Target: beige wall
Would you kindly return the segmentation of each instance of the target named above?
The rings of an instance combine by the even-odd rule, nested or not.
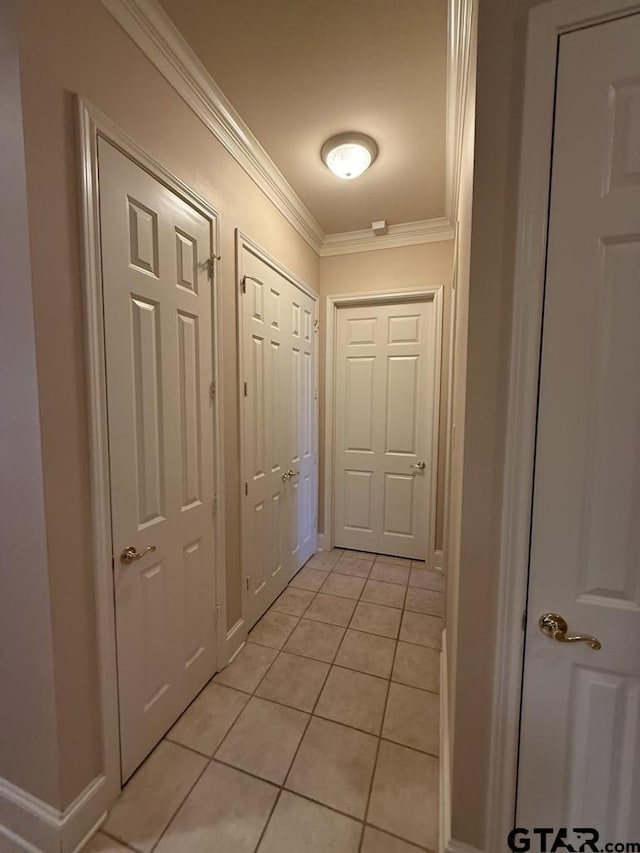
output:
[[[540,0],[481,0],[478,9],[478,52],[472,223],[471,238],[460,236],[460,268],[470,249],[468,325],[468,357],[466,361],[466,399],[462,493],[455,685],[454,754],[452,786],[453,838],[483,849],[485,832],[489,763],[490,716],[493,681],[497,579],[506,413],[506,403],[514,261],[515,231],[527,11]]]
[[[321,296],[319,409],[320,419],[319,448],[319,531],[324,532],[324,510],[325,366],[326,296],[340,294],[356,294],[360,292],[383,292],[391,289],[444,286],[443,312],[443,349],[441,396],[441,412],[439,438],[438,495],[436,519],[436,549],[442,549],[444,494],[444,464],[446,449],[446,428],[450,316],[453,255],[453,240],[421,245],[325,257],[320,260],[320,292]]]
[[[62,804],[68,804],[100,770],[97,668],[91,556],[89,472],[77,181],[78,152],[75,133],[74,93],[82,93],[140,145],[217,208],[221,216],[221,286],[223,291],[224,427],[227,498],[227,544],[228,624],[233,624],[240,614],[239,503],[234,228],[239,227],[316,290],[319,283],[319,259],[132,43],[97,0],[29,0],[22,5],[21,50],[25,138],[42,443],[58,722],[61,754],[60,780]],[[39,786],[37,778],[23,781],[30,791]],[[26,728],[22,739],[32,736]]]
[[[59,806],[55,694],[47,569],[46,532],[40,446],[40,429],[27,212],[17,28],[17,0],[0,5],[0,184],[3,193],[0,208],[0,256],[2,260],[2,306],[0,320],[0,507],[0,777]]]

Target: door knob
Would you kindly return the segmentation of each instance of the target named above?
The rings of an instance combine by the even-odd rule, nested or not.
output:
[[[138,552],[135,546],[129,546],[122,551],[120,555],[120,562],[124,564],[128,564],[141,559],[148,553],[155,552],[157,547],[153,545],[148,545],[142,552]]]
[[[539,626],[542,632],[554,640],[562,643],[585,642],[589,644],[593,650],[600,650],[602,646],[599,640],[593,636],[579,635],[567,636],[568,627],[567,623],[562,616],[552,613],[546,613],[541,616],[539,620]]]
[[[294,477],[299,476],[300,472],[299,471],[289,470],[289,472],[288,472],[291,477]]]
[[[291,473],[288,469],[287,471],[283,472],[281,476],[282,480],[285,481],[289,480],[291,477]]]
[[[426,467],[426,463],[423,461],[419,461],[416,463],[414,463],[410,466],[419,470],[424,470]]]

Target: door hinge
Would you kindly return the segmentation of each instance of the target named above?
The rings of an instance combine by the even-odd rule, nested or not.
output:
[[[247,382],[244,382],[244,387],[243,385],[244,391],[244,397],[247,397],[248,395],[248,386]]]
[[[215,619],[216,625],[219,623],[221,608],[222,607],[218,604],[215,608]]]
[[[244,486],[245,488],[245,496],[248,496],[248,483],[245,482]]]
[[[314,322],[314,328],[317,333],[319,330],[320,321],[317,318]]]
[[[314,400],[317,400],[318,398],[318,392],[316,389],[314,392]]]
[[[217,256],[213,255],[208,260],[208,274],[210,279],[213,280],[215,275],[215,261],[220,259],[221,256]]]
[[[210,396],[212,400],[215,399],[216,395],[216,384],[213,380],[210,384]]]
[[[219,507],[219,500],[217,495],[215,495],[213,499],[213,512],[217,514]]]
[[[244,276],[241,280],[240,286],[242,294],[246,294],[246,276]]]
[[[250,576],[247,576],[246,579],[246,590],[249,591],[250,587]]]

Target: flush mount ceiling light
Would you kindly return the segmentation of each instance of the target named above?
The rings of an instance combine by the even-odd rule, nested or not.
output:
[[[372,138],[364,134],[355,132],[347,132],[335,136],[326,141],[322,147],[321,152],[322,160],[333,173],[340,178],[349,180],[358,177],[366,171],[376,158],[378,151],[378,146]]]

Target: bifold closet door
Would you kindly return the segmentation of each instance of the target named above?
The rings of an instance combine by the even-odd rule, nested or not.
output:
[[[99,140],[99,166],[101,229],[115,604],[122,769],[124,782],[216,671],[216,576],[214,537],[214,451],[213,406],[210,394],[213,371],[212,307],[208,260],[213,253],[211,221],[110,144]]]
[[[314,552],[316,545],[317,463],[316,455],[315,354],[315,301],[252,251],[243,248],[240,259],[243,285],[240,304],[242,331],[242,465],[243,469],[242,568],[244,587],[244,616],[248,626],[252,625],[272,603],[295,573]]]

